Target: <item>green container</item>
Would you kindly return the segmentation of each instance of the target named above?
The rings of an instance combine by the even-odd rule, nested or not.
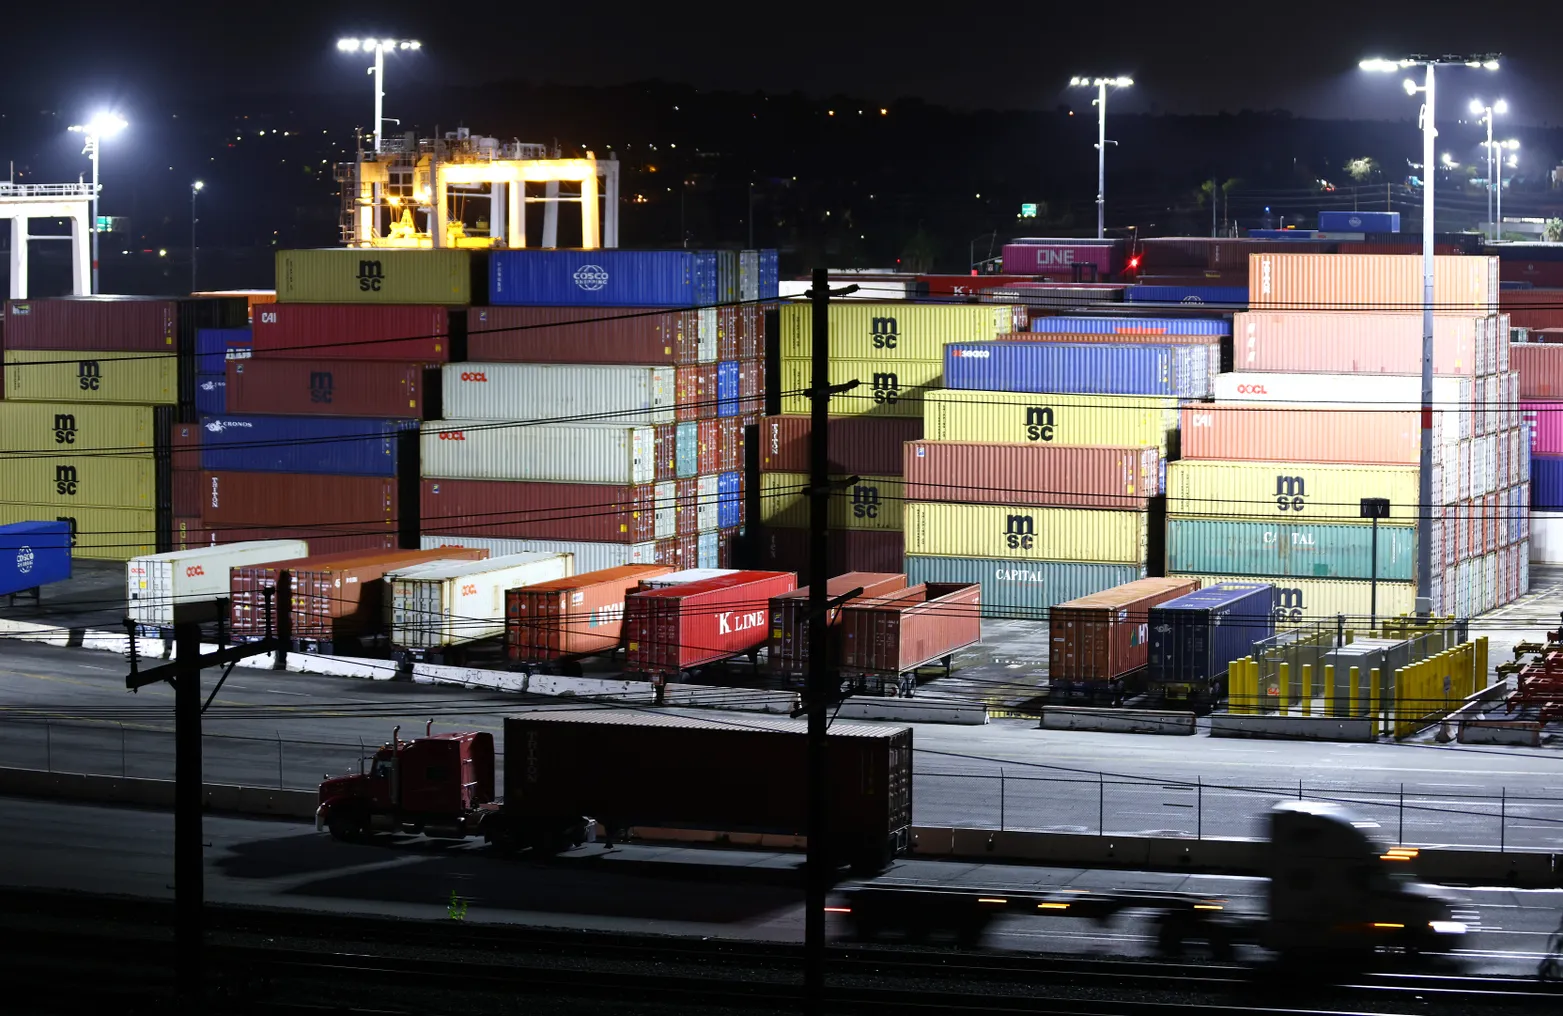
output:
[[[1167,573],[1210,573],[1233,576],[1338,579],[1373,579],[1372,563],[1372,526],[1357,524],[1292,523],[1194,518],[1168,518],[1166,534]],[[1378,527],[1377,578],[1382,581],[1415,581],[1415,527],[1382,525]]]
[[[1045,621],[1052,606],[1145,577],[1144,569],[1128,565],[1027,560],[1019,561],[984,558],[907,555],[904,559],[908,585],[931,582],[981,584],[981,613],[983,617]]]

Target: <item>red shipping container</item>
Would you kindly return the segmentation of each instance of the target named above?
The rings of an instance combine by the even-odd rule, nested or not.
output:
[[[622,627],[626,598],[643,580],[672,572],[671,565],[626,565],[506,591],[506,656],[512,664],[536,664],[616,649],[622,644]]]
[[[980,504],[996,503],[1121,509],[1145,511],[1148,499],[1162,492],[1162,460],[1157,448],[1121,448],[936,441],[918,441],[905,444],[905,498],[909,501],[939,501]]]
[[[333,534],[320,528],[264,527],[236,527],[216,526],[203,522],[207,546],[223,545],[232,543],[264,540],[297,539],[306,541],[312,554],[332,554],[350,552],[364,553],[397,549],[397,538],[394,532],[383,535],[368,533],[346,534]]]
[[[877,572],[898,572],[904,568],[904,534],[897,531],[849,530],[831,530],[827,538],[827,562],[830,574],[854,571]],[[756,525],[751,528],[755,536],[749,543],[751,560],[743,562],[752,568],[794,570],[804,582],[809,580],[809,530]]]
[[[1509,314],[1511,327],[1537,329],[1563,327],[1563,289],[1536,288],[1527,290],[1501,290],[1499,296],[1499,307],[1501,312]]]
[[[722,447],[721,434],[721,420],[713,419],[702,419],[698,424],[698,472],[703,474],[720,472]]]
[[[975,299],[983,290],[1034,281],[1036,277],[1027,275],[987,275],[968,274],[964,275],[920,275],[916,277],[917,281],[925,285],[927,298],[948,300],[953,297]]]
[[[1206,404],[1181,410],[1180,453],[1182,458],[1260,461],[1303,461],[1353,463],[1416,464],[1420,463],[1421,411],[1398,411],[1364,404],[1361,409],[1284,408],[1273,404],[1259,405]],[[1435,428],[1443,421],[1435,417]]]
[[[699,567],[699,535],[693,533],[672,538],[656,541],[655,564],[668,564],[679,570]]]
[[[683,365],[716,360],[714,339],[708,343],[709,351],[702,357],[699,329],[699,310],[650,311],[639,308],[497,306],[471,309],[468,314],[467,358],[473,361],[629,365]]]
[[[229,413],[403,418],[424,420],[438,417],[440,382],[437,368],[430,370],[422,364],[367,360],[261,359],[227,360],[226,409]]]
[[[842,606],[840,621],[841,670],[845,674],[862,674],[890,678],[915,672],[918,667],[941,660],[947,664],[952,653],[981,640],[980,585],[930,583],[917,585],[886,597],[854,600]]]
[[[437,306],[374,304],[275,304],[258,309],[253,321],[253,354],[254,358],[383,360],[428,363],[465,359],[464,348],[466,338],[466,309]]]
[[[676,502],[675,507],[677,536],[687,536],[698,532],[698,491],[699,481],[698,476],[676,480]]]
[[[202,477],[199,458],[201,435],[200,425],[193,424],[174,424],[171,428],[170,474],[171,478],[172,513],[176,517],[192,518],[201,515],[202,489]]]
[[[201,426],[195,423],[176,423],[171,426],[171,467],[176,470],[190,470],[199,471],[200,465]]]
[[[806,667],[809,656],[809,632],[810,628],[809,587],[805,586],[772,598],[769,604],[770,627],[767,638],[767,658],[770,669],[781,674],[801,674]],[[837,599],[856,589],[861,589],[860,598],[876,598],[886,596],[906,588],[906,576],[902,573],[849,572],[829,579],[826,584],[827,599]],[[840,606],[829,611],[827,618],[828,625],[837,626],[840,618]]]
[[[719,472],[741,471],[744,467],[744,427],[742,419],[738,417],[729,417],[718,420],[719,436]]]
[[[203,298],[169,299],[127,296],[93,296],[11,300],[5,308],[5,340],[7,349],[194,353],[195,331],[200,328],[243,327],[247,322],[247,308],[243,298]]]
[[[737,330],[738,334],[738,358],[742,360],[756,359],[764,356],[764,341],[765,315],[761,308],[752,304],[746,304],[738,308]]]
[[[742,571],[727,575],[633,594],[627,598],[625,621],[626,653],[625,672],[677,678],[684,670],[755,650],[764,643],[767,631],[767,605],[770,598],[796,588],[796,576],[790,572]]]
[[[763,410],[765,391],[765,366],[763,360],[739,361],[739,415]]]
[[[739,307],[735,305],[723,305],[715,308],[715,315],[718,361],[728,361],[740,359],[739,319]]]
[[[659,504],[657,486],[653,484],[626,485],[446,479],[422,480],[421,517],[423,532],[433,534],[456,532],[466,535],[503,538],[640,544],[673,534],[673,505]],[[665,489],[661,499],[666,502],[671,492]],[[667,512],[659,525],[658,512]]]
[[[1522,399],[1563,399],[1563,344],[1530,342],[1510,344],[1510,367],[1519,374],[1519,394]]]
[[[677,423],[652,424],[654,432],[654,480],[661,482],[677,480]]]
[[[719,529],[717,535],[717,558],[716,567],[721,568],[733,568],[737,559],[741,553],[739,544],[742,537],[742,525]]]
[[[208,529],[271,527],[291,528],[311,535],[297,537],[359,536],[389,539],[394,548],[397,531],[397,482],[394,478],[280,473],[203,472],[201,484],[201,516]],[[312,552],[321,552],[311,543]]]
[[[174,551],[181,551],[208,546],[210,542],[209,537],[199,517],[195,516],[176,517],[172,521],[172,529],[170,549]]]
[[[1500,248],[1500,281],[1529,282],[1533,287],[1546,288],[1556,288],[1563,287],[1563,261],[1538,261],[1505,257],[1504,253]],[[1501,303],[1507,303],[1507,291],[1499,297]]]
[[[832,474],[883,476],[899,476],[903,472],[903,443],[922,439],[923,423],[921,418],[833,417],[830,422],[828,469]],[[800,415],[765,416],[760,423],[760,467],[763,472],[809,472],[810,416]]]
[[[718,409],[717,380],[717,364],[703,364],[677,367],[675,378],[676,419],[681,422],[716,418]]]
[[[1115,700],[1123,696],[1122,678],[1148,665],[1148,609],[1201,588],[1200,579],[1176,578],[1148,578],[1133,581],[1052,607],[1049,612],[1050,644],[1048,661],[1051,699],[1058,702],[1065,693],[1097,690],[1110,692]]]

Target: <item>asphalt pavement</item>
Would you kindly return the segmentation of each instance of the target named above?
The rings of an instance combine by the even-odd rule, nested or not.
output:
[[[480,846],[406,837],[346,845],[314,832],[309,823],[206,816],[206,898],[212,902],[421,919],[446,919],[452,893],[467,903],[466,921],[619,931],[656,932],[764,941],[800,941],[803,933],[800,855],[763,853],[589,844],[550,864],[491,856]],[[172,896],[172,815],[163,812],[0,798],[0,884],[163,898]],[[1005,891],[1082,889],[1188,892],[1224,898],[1235,911],[1261,913],[1263,882],[1252,878],[1030,867],[910,860],[900,862],[875,882]],[[1457,890],[1474,931],[1454,959],[1469,974],[1526,976],[1533,972],[1563,909],[1563,890],[1526,891],[1481,887]],[[1131,911],[1104,925],[1061,917],[1006,917],[995,923],[984,945],[1004,950],[1140,957],[1152,955],[1152,933],[1145,915]]]

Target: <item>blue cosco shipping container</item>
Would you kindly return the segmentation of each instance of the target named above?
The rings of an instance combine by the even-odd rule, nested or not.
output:
[[[1529,477],[1531,485],[1530,507],[1536,511],[1563,511],[1563,456],[1534,455],[1529,458]],[[1522,465],[1529,446],[1522,441]]]
[[[1149,609],[1148,687],[1168,700],[1182,700],[1207,708],[1226,694],[1226,669],[1232,661],[1251,654],[1253,643],[1274,635],[1277,592],[1273,583],[1219,583]]]
[[[26,521],[0,526],[0,595],[7,595],[37,588],[47,584],[70,579],[72,572],[71,543],[71,526],[66,521]]]
[[[1132,336],[1164,334],[1186,336],[1194,335],[1229,336],[1232,331],[1231,321],[1195,317],[1183,318],[1075,317],[1041,317],[1031,320],[1031,331],[1038,333],[1067,334],[1110,334]]]
[[[740,415],[740,364],[736,361],[727,361],[718,363],[717,378],[717,411],[719,417],[728,417]]]
[[[418,429],[416,420],[369,418],[237,415],[219,415],[202,418],[201,468],[208,471],[301,473],[390,477],[396,475],[396,433],[402,429]]]
[[[1177,303],[1207,305],[1220,309],[1243,310],[1247,308],[1249,296],[1247,287],[1147,285],[1129,286],[1125,292],[1125,302]]]
[[[718,474],[718,528],[725,529],[740,525],[741,503],[741,474],[735,471]]]
[[[944,386],[951,389],[1017,392],[1131,395],[1169,395],[1193,400],[1211,395],[1210,358],[1208,347],[1196,345],[1164,345],[1002,341],[977,343],[951,343],[945,345]]]
[[[997,559],[908,555],[903,558],[909,585],[933,582],[946,583],[979,584],[982,617],[1046,621],[1051,606],[1145,577],[1145,569],[1129,565],[1042,561],[1016,561]]]
[[[715,251],[646,251],[602,249],[598,250],[516,250],[497,252],[490,258],[490,303],[497,305],[639,307],[693,307],[714,305],[717,293],[717,256]]]
[[[1400,233],[1400,213],[1389,211],[1319,211],[1319,230],[1325,232],[1383,233]]]

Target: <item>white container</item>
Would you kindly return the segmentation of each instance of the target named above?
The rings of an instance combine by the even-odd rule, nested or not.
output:
[[[489,549],[491,560],[502,556],[533,552],[570,553],[575,557],[575,575],[632,564],[657,564],[657,542],[626,544],[574,541],[546,541],[442,534],[438,536],[422,536],[420,548],[426,550],[448,547]]]
[[[128,616],[140,625],[171,628],[175,621],[176,605],[227,598],[230,594],[230,568],[308,557],[308,543],[301,539],[244,542],[136,557],[126,563]]]
[[[705,568],[716,568],[719,560],[719,533],[715,531],[703,532],[698,535],[697,554],[697,560],[700,567]]]
[[[447,420],[544,420],[558,422],[600,422],[624,425],[672,422],[675,418],[676,391],[674,367],[473,362],[451,365],[442,371],[443,418]]]
[[[438,421],[423,424],[421,440],[422,475],[426,478],[548,481],[616,484],[651,483],[655,477],[655,432],[652,428],[597,424],[547,424],[498,421]]]
[[[701,567],[673,572],[640,581],[643,586],[649,589],[661,588],[714,578],[736,573],[736,569],[722,569],[711,567]]]
[[[1372,404],[1376,409],[1421,410],[1421,378],[1417,375],[1389,374],[1331,374],[1264,372],[1233,372],[1215,375],[1213,384],[1215,400],[1254,403],[1298,403],[1312,407],[1333,404]],[[1434,376],[1433,407],[1444,414],[1444,434],[1472,438],[1473,379],[1469,377]]]
[[[718,526],[718,477],[714,473],[697,477],[696,531],[702,533],[716,530]]]
[[[391,643],[402,648],[435,649],[503,634],[506,590],[574,575],[574,557],[568,553],[533,552],[509,555],[476,562],[435,562],[385,574],[391,594]]]

